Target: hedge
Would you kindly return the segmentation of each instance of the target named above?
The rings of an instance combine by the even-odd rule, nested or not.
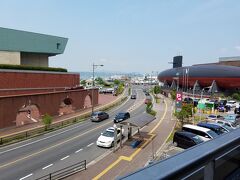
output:
[[[26,65],[14,65],[4,64],[0,64],[0,69],[8,69],[23,70],[31,70],[36,71],[34,70],[45,71],[50,71],[63,72],[67,72],[67,69],[61,68],[45,67],[28,66]]]

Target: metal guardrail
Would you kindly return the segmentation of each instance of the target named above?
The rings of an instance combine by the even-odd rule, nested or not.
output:
[[[86,170],[86,160],[80,162],[70,166],[54,172],[47,175],[41,177],[35,180],[55,180],[62,179],[69,176],[84,170]]]
[[[135,172],[129,174],[123,177],[117,178],[123,180],[132,180],[139,179],[137,180],[148,179],[154,180],[157,179],[197,179],[218,180],[225,179],[229,180],[236,179],[240,179],[240,128],[230,132],[222,135],[214,139],[198,145],[182,152],[176,155],[161,161],[152,164]]]
[[[45,130],[45,126],[39,127],[17,133],[13,133],[13,134],[0,137],[0,146],[6,144],[10,144],[20,141],[18,140],[23,140],[28,138],[44,134],[50,131],[55,130],[70,124],[81,120],[84,119],[84,115],[82,118],[81,116],[78,118],[73,118],[66,120],[53,123],[49,128],[48,126],[48,131]]]

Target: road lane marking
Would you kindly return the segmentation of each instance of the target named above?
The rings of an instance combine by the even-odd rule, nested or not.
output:
[[[50,164],[42,168],[42,170],[46,169],[54,165],[52,164]]]
[[[66,156],[63,158],[59,160],[64,160],[70,157],[69,155],[67,156]]]
[[[76,151],[74,152],[77,153],[83,150],[84,149],[80,149]]]
[[[86,146],[89,147],[93,145],[95,143],[92,143],[88,145]]]
[[[18,159],[11,162],[5,163],[7,164],[0,165],[0,169],[2,168],[16,163],[29,158],[40,154],[41,153],[42,153],[57,147],[66,143],[74,140],[87,134],[92,132],[105,126],[112,123],[112,121],[108,121],[110,122],[106,122],[106,123],[101,125],[97,127],[87,131],[83,133],[66,140],[51,146],[36,152],[26,156]]]
[[[132,155],[128,157],[126,156],[121,156],[115,161],[111,164],[105,169],[103,171],[93,178],[93,180],[97,180],[99,179],[109,171],[120,162],[123,160],[128,161],[132,161],[135,156],[156,136],[155,134],[152,134],[159,126],[165,117],[167,112],[168,107],[166,102],[165,104],[165,109],[164,113],[162,117],[155,127],[148,133],[151,137],[148,139],[146,141],[143,145],[138,148],[135,152],[131,154]]]
[[[33,175],[32,173],[28,175],[19,179],[20,180],[26,179],[27,178]]]
[[[47,151],[57,147],[74,140],[85,135],[97,130],[98,129],[99,129],[107,125],[112,123],[112,121],[108,121],[110,122],[107,122],[97,127],[87,131],[83,133],[73,137],[61,142],[51,146],[43,149],[34,153],[28,155],[21,158],[17,159],[13,161],[11,161],[5,164],[0,165],[0,169],[17,163],[21,161],[25,160],[31,157],[33,157]],[[125,101],[124,103],[120,105],[117,109],[118,109],[122,106],[128,102],[129,101]],[[128,100],[131,98],[126,99]],[[45,139],[47,139],[46,137]],[[38,141],[40,141],[39,139]],[[15,149],[17,149],[16,147]]]
[[[86,125],[90,123],[90,122],[85,121],[84,120],[85,124],[82,124],[83,122],[79,125],[74,127],[60,132],[44,138],[28,143],[14,148],[1,152],[0,151],[0,155],[5,153],[8,152],[24,147],[30,145],[34,144],[39,142],[50,138],[64,133],[70,131],[79,127],[83,125]],[[115,108],[117,109],[113,109],[112,113],[113,112],[116,111],[128,102],[130,98],[128,97],[126,101],[120,105]],[[116,100],[112,102],[111,103],[115,102],[117,100],[119,99],[116,99]],[[75,117],[74,115],[73,119]],[[98,109],[97,107],[96,109]],[[76,117],[78,117],[77,115]],[[47,134],[49,134],[48,132]],[[110,111],[111,113],[111,110]],[[66,119],[67,121],[67,118]]]
[[[5,153],[8,152],[18,149],[23,147],[37,143],[44,140],[48,139],[52,137],[55,137],[56,136],[64,133],[75,129],[83,125],[83,124],[82,124],[78,126],[76,126],[74,127],[60,132],[49,136],[35,141],[22,145],[8,150],[1,152],[0,151],[0,155]],[[88,123],[84,124],[85,125],[90,123]]]

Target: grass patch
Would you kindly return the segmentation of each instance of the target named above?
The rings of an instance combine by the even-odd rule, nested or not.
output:
[[[174,140],[173,139],[174,134],[177,130],[174,129],[171,133],[167,140],[167,143]]]

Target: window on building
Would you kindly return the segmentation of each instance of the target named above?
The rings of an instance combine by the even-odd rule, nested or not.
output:
[[[57,49],[59,49],[60,51],[61,47],[61,43],[57,43]]]

